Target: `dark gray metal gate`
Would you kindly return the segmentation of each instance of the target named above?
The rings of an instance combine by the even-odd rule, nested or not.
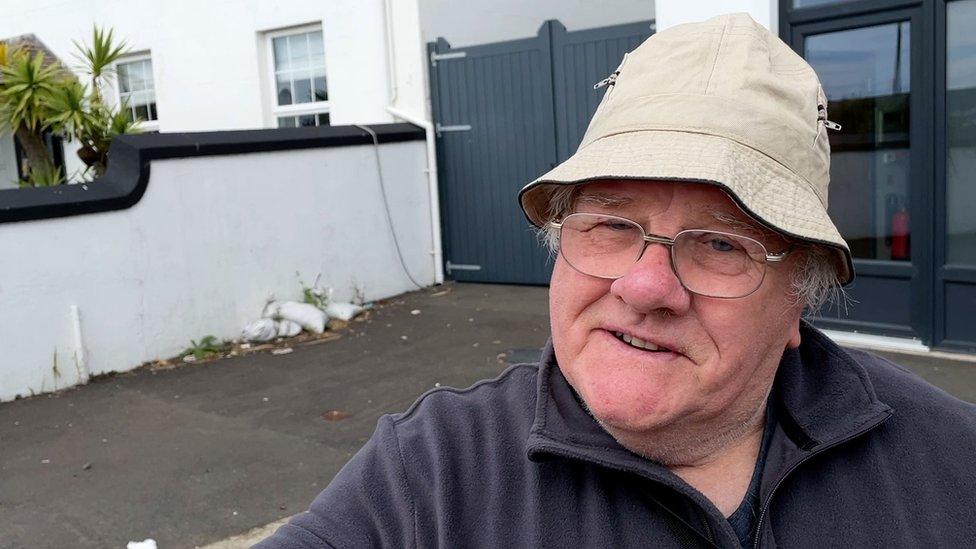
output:
[[[604,92],[592,86],[613,71],[623,56],[651,34],[651,21],[568,33],[559,21],[546,21],[536,37],[453,49],[443,38],[428,45],[433,114],[436,125],[445,270],[450,278],[461,281],[534,284],[547,284],[552,265],[518,207],[515,195],[522,186],[573,154]]]

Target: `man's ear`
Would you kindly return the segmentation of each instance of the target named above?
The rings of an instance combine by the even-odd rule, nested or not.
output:
[[[787,343],[787,348],[791,349],[795,349],[799,347],[801,343],[800,326],[800,321],[798,320],[793,323],[790,334],[790,337]]]

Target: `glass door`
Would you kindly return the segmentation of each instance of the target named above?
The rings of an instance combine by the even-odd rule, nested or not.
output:
[[[931,266],[931,177],[926,177],[926,133],[928,126],[919,115],[932,94],[925,92],[925,67],[921,66],[920,10],[907,9],[794,26],[793,45],[818,72],[827,95],[829,119],[842,125],[841,131],[831,133],[831,179],[828,212],[851,247],[858,277],[849,290],[851,302],[830,304],[819,311],[815,322],[825,327],[920,339],[931,342],[932,315]]]
[[[937,4],[936,34],[938,69],[935,79],[938,99],[935,118],[938,123],[936,135],[937,181],[945,185],[936,195],[939,201],[936,211],[945,213],[938,216],[935,224],[940,246],[937,250],[936,287],[935,344],[945,348],[976,352],[976,0],[954,0]]]

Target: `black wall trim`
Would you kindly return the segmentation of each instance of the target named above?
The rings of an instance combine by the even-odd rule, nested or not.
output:
[[[187,133],[167,133],[120,136],[113,141],[109,153],[109,168],[103,177],[87,184],[62,185],[51,187],[0,190],[0,223],[45,219],[126,209],[139,202],[148,184],[151,160],[237,154],[372,144],[371,135],[356,126],[322,126],[317,127]],[[425,131],[409,123],[369,125],[381,144],[425,139]]]

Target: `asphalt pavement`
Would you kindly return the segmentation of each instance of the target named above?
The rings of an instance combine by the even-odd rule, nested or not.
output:
[[[438,385],[462,387],[500,372],[511,362],[535,360],[549,333],[545,288],[495,285],[449,284],[396,297],[370,312],[368,317],[336,332],[342,336],[333,341],[294,345],[290,354],[275,355],[267,352],[162,370],[144,369],[100,379],[85,386],[0,405],[0,547],[125,547],[127,542],[154,538],[162,549],[203,546],[241,534],[302,511],[370,435],[380,414],[405,410],[420,394]],[[976,362],[930,357],[886,354],[961,398],[976,402]]]

